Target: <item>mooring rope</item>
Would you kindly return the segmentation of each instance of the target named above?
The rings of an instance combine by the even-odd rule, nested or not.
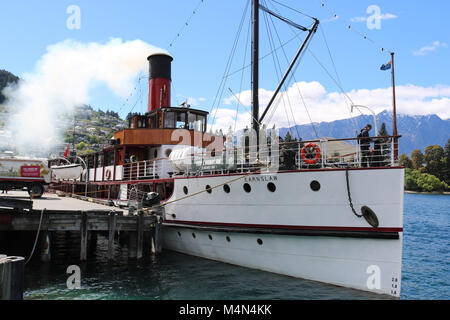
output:
[[[41,230],[42,220],[45,209],[46,210],[45,208],[41,210],[40,220],[39,225],[36,236],[34,244],[32,250],[28,259],[25,263],[25,265],[30,261],[34,253],[39,236],[40,230]]]
[[[352,201],[350,189],[349,178],[349,170],[350,169],[346,168],[346,181],[348,197],[350,207],[353,213],[359,218],[363,217],[363,215],[358,214],[354,208]]]
[[[257,170],[255,171],[249,172],[236,178],[232,179],[220,184],[213,186],[209,188],[205,188],[205,189],[183,197],[170,201],[155,205],[149,208],[143,209],[143,211],[150,211],[159,207],[162,207],[167,205],[173,203],[192,197],[198,195],[202,193],[211,191],[212,190],[230,183],[237,181],[246,177],[250,175],[255,174],[261,173],[261,170]]]

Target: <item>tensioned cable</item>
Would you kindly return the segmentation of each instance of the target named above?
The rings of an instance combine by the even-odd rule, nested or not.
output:
[[[280,76],[282,73],[280,63],[277,55],[273,53],[272,57],[275,68],[276,74],[278,81],[281,81],[281,76]],[[274,43],[271,29],[269,23],[268,25],[267,17],[267,13],[266,13],[262,16],[264,16],[264,20],[266,25],[267,33],[268,31],[269,44],[271,48],[272,50],[274,46]],[[284,94],[282,94],[281,97],[283,104],[284,109],[288,123],[288,131],[291,136],[292,136],[291,130],[291,126],[288,113],[286,109],[286,105],[285,101]],[[286,87],[285,90],[286,92]]]
[[[200,0],[199,2],[186,21],[182,26],[175,37],[172,40],[168,46],[169,47],[173,47],[173,45],[175,42],[181,35],[184,30],[189,24],[192,18],[197,12],[200,6],[204,1],[205,0]]]
[[[305,101],[298,85],[296,85],[297,90],[301,98],[303,104],[307,113],[309,119],[317,138],[319,138],[317,131],[312,120],[308,109]],[[299,65],[300,64],[297,64],[291,74],[290,79],[294,79],[294,80],[297,84],[297,81],[295,77],[295,73]],[[281,43],[281,39],[278,34],[278,33],[275,28],[279,40]],[[287,61],[287,56],[283,48],[283,52],[285,56],[285,57]],[[271,113],[269,120],[270,122],[270,120],[274,114],[275,113]],[[294,31],[291,25],[290,27],[294,34],[296,33]],[[276,7],[272,4],[273,8],[274,6],[275,11],[277,11]],[[300,139],[300,136],[297,131],[297,133]],[[298,34],[296,36],[298,39]],[[295,10],[291,8],[292,10],[297,11]],[[311,16],[305,15],[309,17]]]
[[[296,39],[301,32],[299,32],[293,37],[284,43],[280,46],[274,49],[274,51],[277,51],[291,42]],[[247,64],[241,68],[227,74],[226,77],[227,78],[243,70],[251,67],[251,64]],[[266,58],[270,56],[275,52],[272,51],[268,53],[259,58],[259,60],[260,62]]]
[[[287,86],[287,84],[284,84],[284,86],[286,94],[288,101],[289,106],[293,120],[298,138],[300,138],[300,136],[294,114],[292,109],[292,105],[289,96]],[[279,43],[281,44],[281,38],[275,26],[275,24],[272,17],[270,15],[269,17],[273,27]],[[289,65],[289,61],[287,57],[287,55],[283,47],[282,50],[283,53],[287,64]],[[294,77],[294,81],[296,81],[295,79]]]
[[[324,0],[316,0],[320,2],[322,7],[327,9],[333,16],[335,18],[341,18],[341,21],[343,21],[348,29],[353,31],[363,38],[364,40],[368,40],[370,42],[375,46],[381,48],[381,51],[384,52],[392,53],[392,51],[387,49],[383,46],[367,36],[352,26],[353,25],[344,19],[333,10],[326,5]],[[271,0],[274,1],[276,0]]]
[[[321,30],[322,36],[323,38],[328,51],[329,56],[333,66],[334,70],[336,74],[337,80],[340,85],[343,86],[333,58],[327,40],[323,29],[320,25],[319,28]],[[348,106],[348,103],[347,105],[350,117],[354,126],[355,130],[357,130],[356,121],[355,121],[351,111],[351,107]],[[360,113],[362,115],[361,111],[357,108],[357,109]]]
[[[240,102],[238,101],[237,100],[236,107],[236,113],[234,127],[233,132],[236,132],[237,121],[239,113],[239,106]],[[239,92],[239,99],[242,92],[243,81],[244,75],[244,68],[242,68],[240,83]],[[251,24],[251,20],[249,19],[248,27],[247,36],[245,43],[248,43],[248,39],[250,38]],[[247,54],[248,47],[246,44],[245,49],[243,61],[243,67],[245,66]],[[253,113],[252,116],[253,118]]]
[[[239,40],[242,29],[243,24],[245,20],[246,14],[247,11],[250,3],[250,0],[248,0],[245,9],[244,9],[237,33],[227,62],[223,77],[222,78],[218,89],[212,105],[210,110],[210,114],[212,114],[212,112],[217,101],[217,107],[214,116],[212,116],[212,118],[211,125],[214,122],[216,117],[219,104],[219,103],[222,98],[225,87],[226,81],[226,76],[229,71],[231,67],[231,63],[234,57],[236,50],[237,44]]]

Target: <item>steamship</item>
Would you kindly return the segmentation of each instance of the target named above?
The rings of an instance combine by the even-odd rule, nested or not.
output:
[[[148,112],[129,116],[126,128],[115,133],[112,144],[100,152],[70,159],[71,163],[78,163],[81,168],[73,180],[53,178],[53,189],[104,199],[119,205],[138,203],[151,192],[157,193],[164,208],[162,237],[164,248],[196,256],[284,275],[312,280],[396,297],[400,297],[402,255],[404,168],[397,164],[397,134],[385,138],[392,153],[369,166],[364,166],[363,155],[355,139],[323,139],[275,145],[270,152],[249,145],[238,147],[222,136],[207,133],[207,112],[197,109],[171,105],[171,55],[161,53],[149,56],[149,79]],[[258,25],[260,5],[253,0],[252,81],[252,129],[257,133],[265,112],[259,115],[258,87]],[[319,21],[315,19],[299,52],[305,49],[317,29]],[[65,166],[59,159],[50,160],[51,166],[63,170]],[[346,140],[346,153],[337,151]]]

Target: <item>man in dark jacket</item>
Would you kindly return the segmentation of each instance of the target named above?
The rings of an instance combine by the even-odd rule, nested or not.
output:
[[[371,139],[369,136],[369,131],[370,131],[372,127],[369,123],[365,128],[363,128],[358,136],[361,152],[361,166],[364,167],[369,167],[370,165],[370,150],[369,152],[370,147]]]

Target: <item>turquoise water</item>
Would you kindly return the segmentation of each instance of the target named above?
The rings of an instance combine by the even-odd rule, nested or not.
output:
[[[154,258],[148,257],[139,262],[127,262],[126,248],[116,247],[116,261],[108,262],[106,258],[107,240],[99,237],[98,246],[93,259],[89,262],[81,265],[81,289],[69,290],[66,285],[68,261],[63,264],[45,264],[37,263],[27,266],[25,278],[25,299],[138,299],[161,300],[210,300],[249,299],[253,300],[282,299],[290,300],[311,299],[390,299],[389,297],[288,277],[226,264],[167,251]],[[405,198],[403,264],[401,299],[450,299],[450,255],[449,250],[450,228],[450,196],[436,195],[412,195],[406,194]]]

